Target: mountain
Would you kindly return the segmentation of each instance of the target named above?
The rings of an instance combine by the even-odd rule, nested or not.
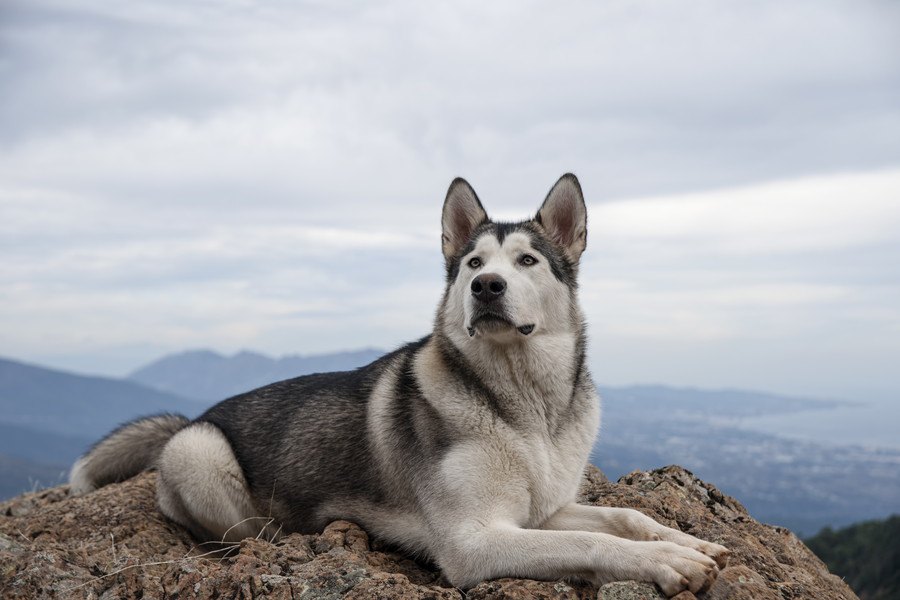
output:
[[[54,466],[21,459],[0,454],[0,500],[28,491],[38,490],[65,482],[68,467],[60,465]]]
[[[712,421],[734,424],[741,419],[765,415],[777,415],[808,411],[820,411],[847,405],[852,403],[840,401],[803,398],[765,392],[729,389],[704,389],[658,385],[634,385],[621,387],[600,386],[600,395],[605,405],[612,401],[617,409],[616,414],[630,419],[642,416],[652,415],[654,419],[670,419]]]
[[[276,358],[253,352],[243,351],[229,357],[209,350],[196,350],[165,356],[137,370],[128,376],[128,380],[163,391],[207,401],[218,401],[269,383],[312,373],[350,370],[368,364],[385,353],[380,350],[363,348],[363,350],[308,356],[292,355]]]
[[[121,423],[141,415],[163,412],[178,412],[191,416],[197,416],[204,407],[203,403],[170,393],[152,389],[134,382],[102,377],[83,376],[26,364],[8,359],[0,359],[0,423],[34,430],[93,439],[103,435]]]
[[[0,455],[47,465],[69,465],[96,440],[92,437],[76,435],[69,435],[31,429],[19,426],[0,423]]]
[[[0,358],[0,499],[31,489],[60,483],[74,460],[94,442],[121,423],[143,415],[162,412],[177,412],[195,417],[206,407],[203,403],[165,392],[158,391],[133,382],[101,377],[82,376]]]
[[[245,539],[220,560],[205,560],[187,530],[161,518],[156,508],[155,473],[144,473],[123,483],[108,486],[83,497],[70,497],[64,487],[26,495],[0,505],[0,597],[11,599],[45,597],[135,598],[144,597],[200,598],[305,598],[486,600],[503,598],[665,600],[655,585],[623,580],[599,586],[569,581],[539,581],[510,577],[482,582],[465,591],[450,586],[434,565],[405,556],[346,520],[333,522],[317,535],[288,534],[274,543],[263,536]],[[678,467],[635,473],[612,484],[595,468],[588,468],[578,501],[584,504],[638,509],[664,524],[727,546],[732,554],[707,591],[678,594],[679,599],[719,600],[730,599],[853,600],[857,597],[841,579],[829,573],[820,560],[789,531],[757,523],[737,501]],[[496,551],[507,554],[511,547],[502,545]]]
[[[811,550],[837,575],[842,577],[859,595],[862,600],[895,600],[900,598],[900,536],[900,514],[884,520],[864,522],[838,530],[827,528],[805,541]]]
[[[93,441],[89,438],[39,431],[17,426],[0,423],[0,499],[12,496],[28,490],[40,489],[59,484],[64,482],[69,468],[76,458],[88,448]]]

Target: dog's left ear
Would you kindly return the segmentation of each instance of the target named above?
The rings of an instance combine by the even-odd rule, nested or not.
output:
[[[551,189],[534,219],[547,232],[548,236],[566,252],[573,261],[577,262],[586,246],[586,208],[581,187],[575,175],[568,173],[561,177]]]

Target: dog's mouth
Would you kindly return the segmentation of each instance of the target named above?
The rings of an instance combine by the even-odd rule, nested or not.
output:
[[[529,324],[518,326],[513,323],[508,317],[503,314],[491,311],[484,311],[475,315],[471,322],[467,327],[467,331],[470,337],[474,337],[477,329],[483,332],[488,332],[497,331],[505,329],[514,329],[524,336],[531,334],[535,328],[535,324]]]

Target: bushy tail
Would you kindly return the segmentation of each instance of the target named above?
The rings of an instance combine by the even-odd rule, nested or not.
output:
[[[153,467],[161,451],[170,438],[189,424],[189,420],[181,415],[169,414],[162,414],[138,419],[120,426],[97,443],[85,454],[76,461],[70,472],[69,480],[72,495],[80,495],[85,494],[105,485],[127,479],[145,470]]]

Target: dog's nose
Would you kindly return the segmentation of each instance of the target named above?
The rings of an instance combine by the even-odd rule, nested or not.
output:
[[[471,290],[474,297],[479,300],[485,302],[490,302],[495,300],[503,295],[506,289],[506,281],[500,276],[496,274],[480,274],[474,278],[471,284]]]

